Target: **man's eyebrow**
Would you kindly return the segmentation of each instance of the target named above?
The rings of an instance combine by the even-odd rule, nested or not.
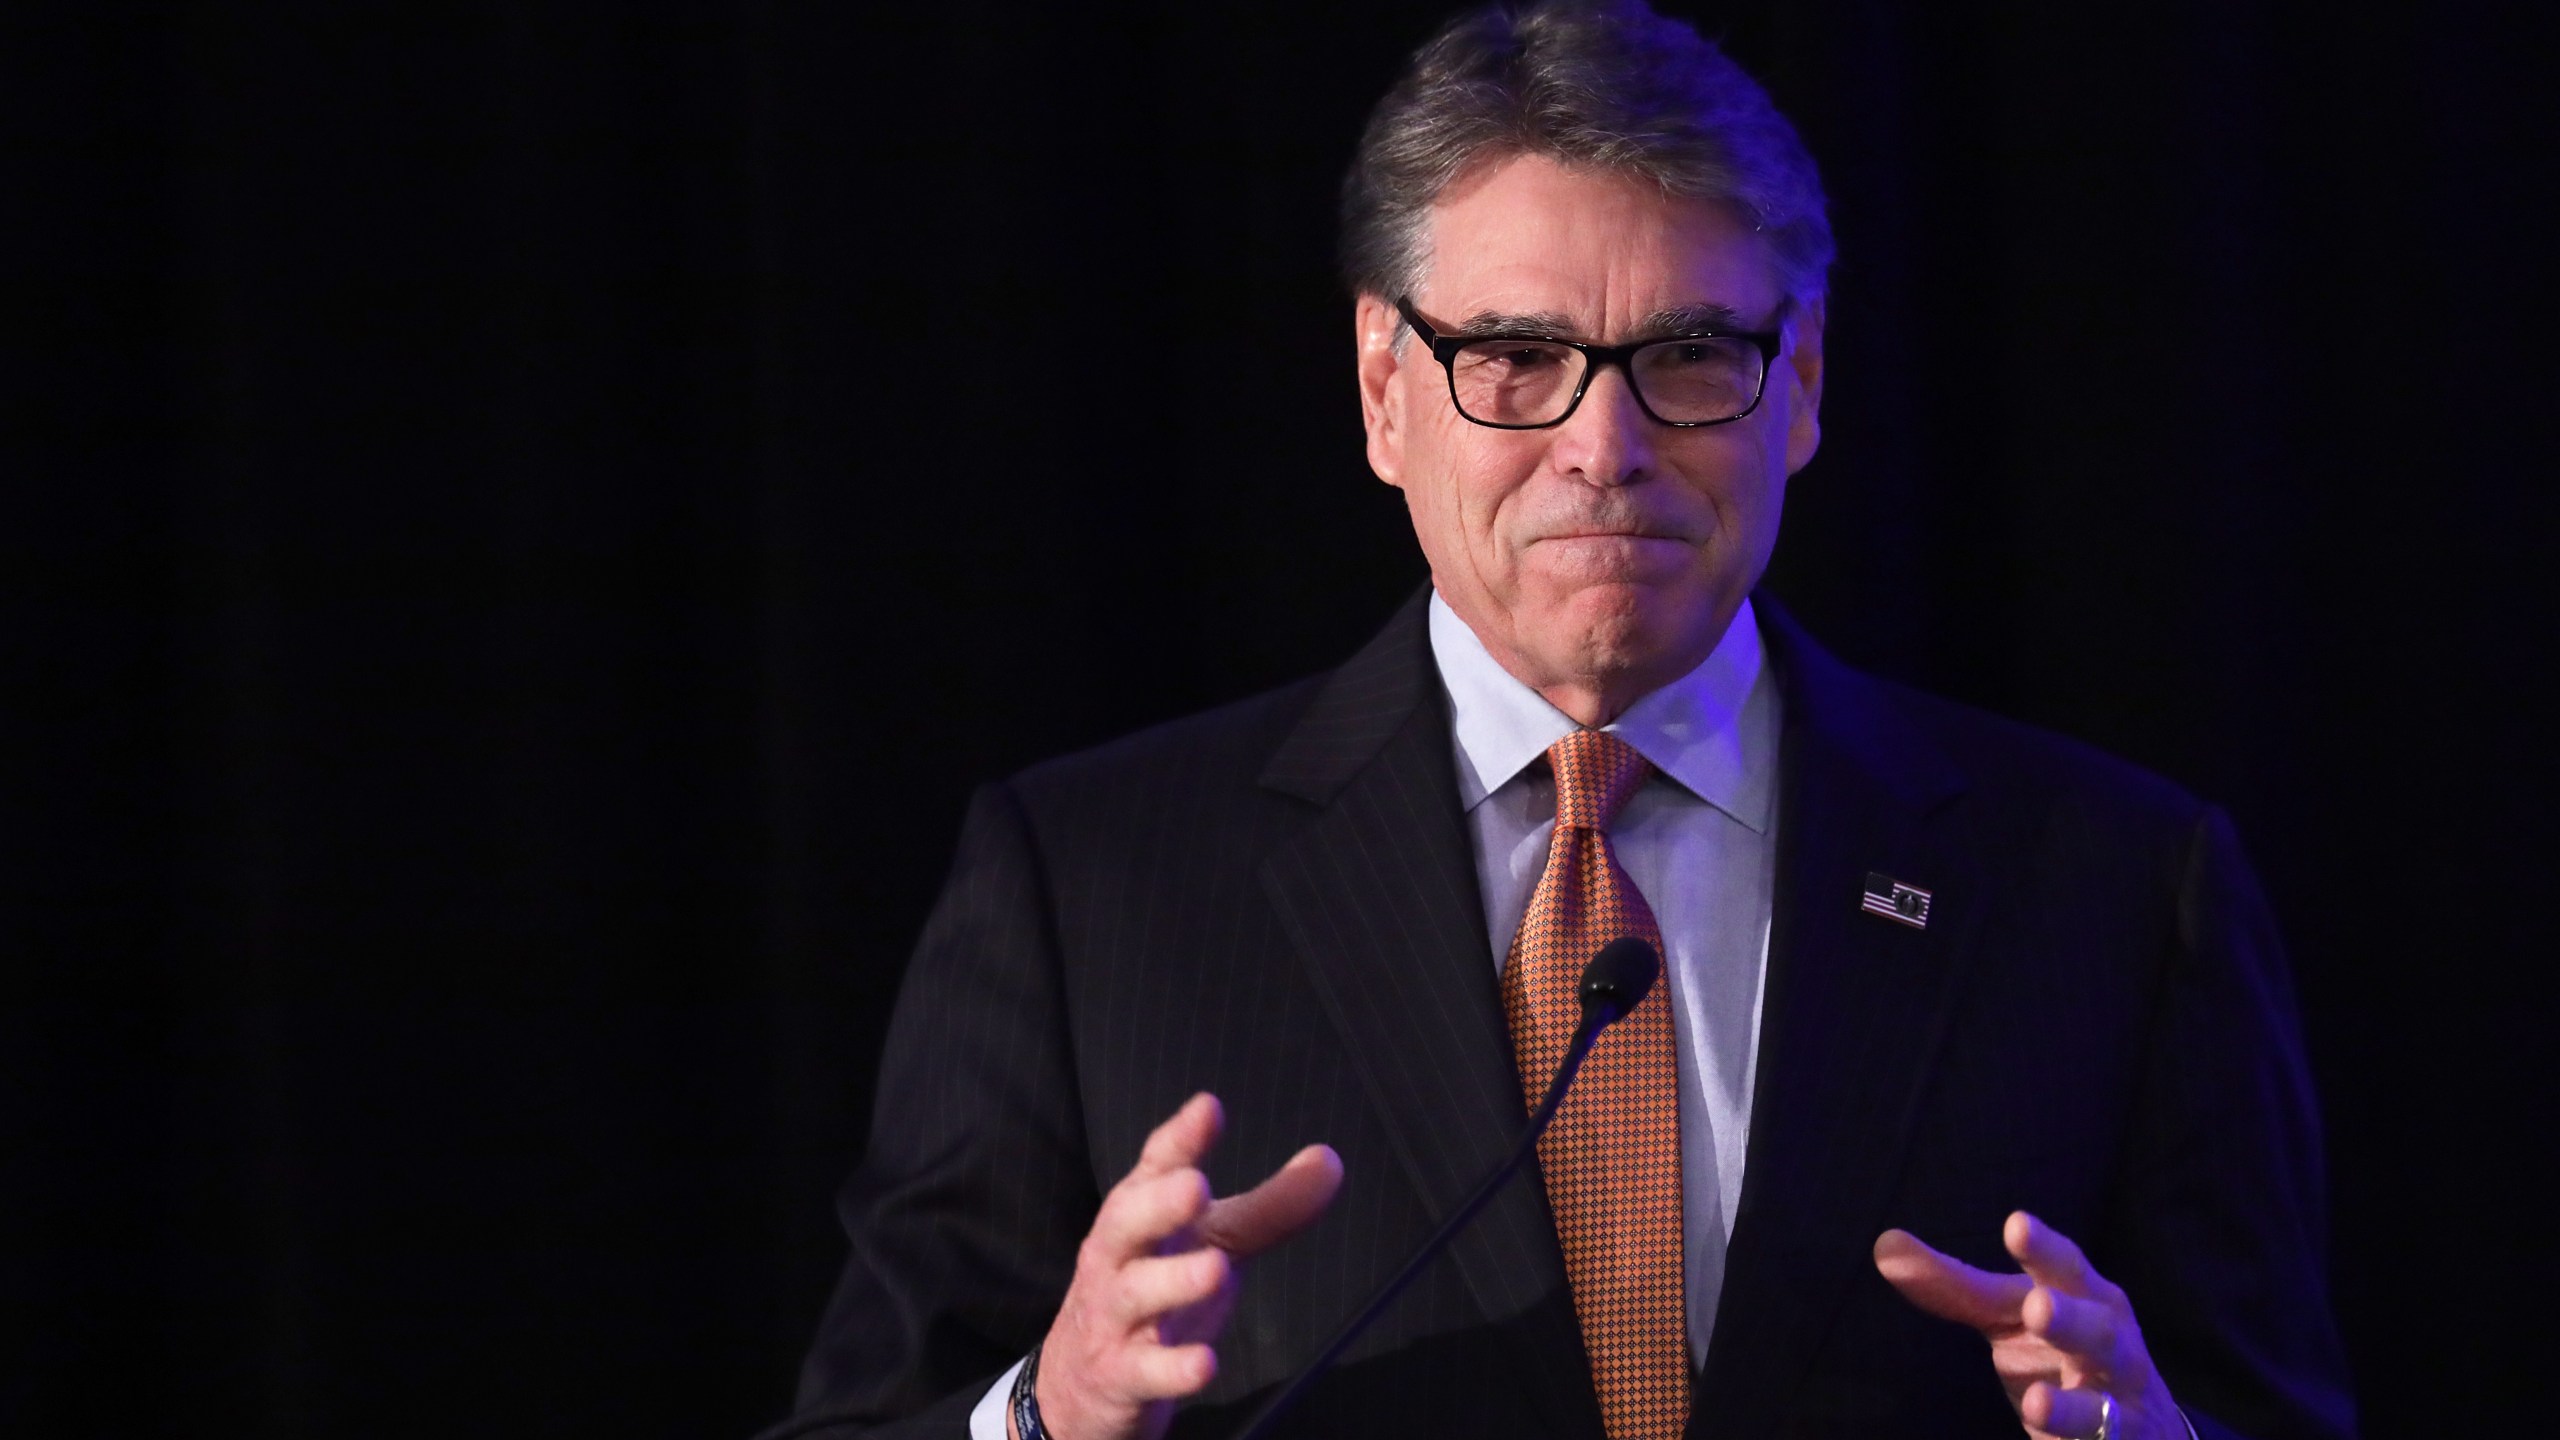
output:
[[[1706,332],[1733,334],[1747,329],[1738,311],[1721,303],[1702,302],[1656,310],[1643,319],[1629,339],[1635,341]],[[1573,337],[1577,328],[1573,320],[1559,312],[1503,312],[1483,310],[1468,317],[1460,332],[1461,338],[1496,336],[1534,336]]]
[[[1485,310],[1476,312],[1462,324],[1461,333],[1468,337],[1497,335],[1510,336],[1528,335],[1561,337],[1573,335],[1574,321],[1559,312],[1500,312]]]
[[[1730,307],[1719,303],[1699,303],[1654,311],[1645,318],[1634,338],[1649,338],[1708,332],[1732,334],[1748,329],[1739,313]]]

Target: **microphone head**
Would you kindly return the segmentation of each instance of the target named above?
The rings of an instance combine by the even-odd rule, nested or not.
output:
[[[1579,1000],[1587,1019],[1605,1026],[1636,1008],[1649,992],[1659,975],[1661,962],[1654,946],[1639,936],[1624,936],[1603,946],[1588,963],[1579,986]]]

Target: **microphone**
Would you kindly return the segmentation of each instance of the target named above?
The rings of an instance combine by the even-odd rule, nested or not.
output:
[[[1601,1031],[1633,1010],[1648,994],[1660,974],[1661,961],[1654,947],[1641,937],[1625,936],[1602,946],[1587,965],[1577,990],[1582,1016],[1549,1088],[1510,1155],[1483,1179],[1392,1276],[1285,1387],[1266,1401],[1234,1435],[1234,1440],[1261,1440],[1310,1387],[1490,1202],[1508,1180],[1522,1168],[1561,1105],[1573,1081]]]

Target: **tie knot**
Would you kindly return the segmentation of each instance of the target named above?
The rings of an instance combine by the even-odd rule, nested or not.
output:
[[[1581,729],[1567,735],[1546,752],[1556,780],[1556,825],[1582,827],[1605,833],[1650,773],[1650,764],[1631,745],[1604,731]]]

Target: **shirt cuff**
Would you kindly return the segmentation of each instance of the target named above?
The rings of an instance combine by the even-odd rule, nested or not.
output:
[[[1025,1361],[1017,1361],[993,1385],[969,1414],[969,1440],[1008,1440],[1007,1415],[1010,1392]]]

